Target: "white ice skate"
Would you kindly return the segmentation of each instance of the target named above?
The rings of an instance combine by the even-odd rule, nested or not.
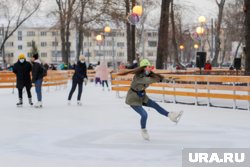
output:
[[[77,101],[77,105],[80,106],[82,106],[82,102],[81,101]]]
[[[69,100],[68,99],[67,105],[70,106],[71,105],[71,101]]]
[[[169,119],[177,124],[178,124],[179,120],[180,120],[183,113],[183,111],[178,111],[180,112],[170,112],[168,115]]]
[[[43,102],[39,101],[33,106],[36,108],[42,108],[42,103]]]
[[[148,133],[146,129],[141,129],[141,133],[143,138],[146,140],[150,140],[150,138]]]
[[[17,105],[17,107],[22,107],[23,106],[23,102],[22,98],[19,98],[19,102],[15,105]]]

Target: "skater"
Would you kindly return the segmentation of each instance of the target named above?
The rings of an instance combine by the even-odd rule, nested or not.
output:
[[[100,74],[100,79],[102,84],[102,88],[103,92],[104,90],[105,84],[106,86],[108,89],[108,91],[110,91],[108,83],[109,74],[109,70],[107,66],[107,63],[105,62],[101,62],[101,63],[97,70],[99,71],[95,72]]]
[[[81,100],[82,90],[83,86],[83,82],[84,80],[86,86],[88,80],[87,75],[87,69],[85,61],[85,58],[82,54],[79,58],[79,60],[75,68],[75,70],[74,74],[72,78],[72,87],[68,97],[68,105],[72,104],[71,103],[71,99],[74,92],[78,84],[78,92],[77,101],[77,105],[81,106],[82,105]]]
[[[95,84],[96,86],[99,82],[100,86],[102,84],[101,81],[100,77],[100,73],[99,66],[100,68],[100,63],[98,60],[97,66],[95,68]]]
[[[33,55],[32,58],[33,67],[32,68],[32,83],[36,84],[35,85],[35,88],[37,96],[37,98],[38,102],[35,104],[35,108],[41,108],[42,106],[42,85],[44,74],[45,69],[44,68],[39,59],[39,57],[38,53],[37,53]]]
[[[133,79],[129,90],[127,94],[126,100],[126,104],[130,105],[138,114],[140,114],[141,118],[140,122],[141,126],[142,137],[146,140],[149,140],[149,136],[146,128],[147,116],[148,118],[147,113],[143,107],[142,106],[148,107],[152,107],[153,108],[161,114],[167,117],[172,121],[176,123],[178,122],[182,112],[169,112],[164,109],[146,95],[145,89],[151,84],[156,82],[169,81],[171,80],[169,79],[164,79],[164,77],[158,74],[155,74],[152,70],[150,63],[147,59],[143,59],[140,63],[140,67],[137,68],[126,72],[120,73],[120,75],[125,75],[131,73],[135,74]]]
[[[30,72],[31,74],[32,67],[30,63],[26,61],[26,58],[24,54],[20,54],[18,57],[18,61],[14,64],[13,69],[13,71],[16,75],[16,88],[18,89],[18,93],[19,101],[16,105],[19,107],[23,105],[23,89],[25,86],[27,94],[28,95],[29,103],[31,106],[33,105],[31,92],[31,88],[32,86]]]

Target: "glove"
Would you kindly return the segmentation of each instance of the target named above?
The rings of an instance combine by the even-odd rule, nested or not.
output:
[[[164,82],[168,82],[166,83],[171,82],[178,80],[180,78],[176,78],[170,77],[169,78],[165,78],[161,81]]]
[[[87,78],[84,78],[84,83],[86,87],[88,80]]]

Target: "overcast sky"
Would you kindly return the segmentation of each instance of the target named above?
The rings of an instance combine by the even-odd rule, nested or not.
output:
[[[185,10],[183,12],[183,22],[186,23],[192,23],[190,24],[197,23],[198,21],[198,16],[204,15],[209,21],[212,18],[216,18],[217,13],[218,9],[216,8],[218,8],[215,2],[215,0],[175,0],[175,3],[180,4],[183,6],[184,6]],[[42,20],[47,20],[45,21],[49,24],[47,26],[53,22],[53,20],[52,20],[43,14],[44,13],[49,10],[50,11],[54,10],[52,9],[57,7],[55,3],[55,0],[43,0],[42,8],[41,9],[39,13],[40,16]],[[152,12],[150,17],[152,21],[158,21],[159,19],[160,10],[158,9],[154,9],[156,10]],[[32,19],[32,23],[35,27],[35,25],[39,25],[39,21],[37,22]],[[37,13],[36,16],[34,17],[37,17]],[[44,25],[44,23],[41,24]],[[157,0],[160,1],[162,0]]]

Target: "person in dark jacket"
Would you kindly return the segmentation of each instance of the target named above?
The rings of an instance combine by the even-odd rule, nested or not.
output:
[[[172,121],[178,123],[182,113],[182,111],[178,112],[169,112],[164,109],[146,95],[146,88],[151,84],[157,82],[170,81],[173,79],[165,79],[162,75],[154,73],[152,70],[152,67],[150,63],[147,59],[143,59],[140,63],[140,67],[136,68],[136,69],[121,73],[118,75],[125,75],[131,73],[135,74],[131,83],[131,85],[126,97],[126,104],[130,105],[141,117],[140,124],[141,124],[142,136],[145,140],[149,140],[149,136],[146,129],[147,113],[143,106],[147,107],[151,107],[161,114],[167,117]]]
[[[81,106],[82,105],[81,100],[82,91],[83,85],[83,83],[84,81],[86,86],[87,82],[87,69],[85,61],[85,58],[82,54],[79,58],[79,60],[75,68],[75,70],[74,74],[72,78],[72,87],[68,97],[68,105],[70,105],[70,102],[73,94],[78,84],[78,89],[77,104]]]
[[[33,55],[32,58],[33,67],[32,68],[32,83],[36,84],[35,85],[35,88],[37,96],[37,99],[38,101],[35,105],[36,108],[41,108],[42,106],[42,85],[43,79],[44,75],[43,77],[44,70],[40,60],[39,61],[39,56],[37,53]]]
[[[17,104],[17,106],[22,106],[23,104],[23,88],[25,87],[26,89],[30,105],[33,105],[31,92],[31,88],[32,86],[30,72],[31,74],[32,67],[30,63],[26,61],[26,58],[24,54],[20,54],[18,58],[18,61],[14,64],[13,69],[13,71],[16,75],[16,88],[18,89],[18,93],[19,101]]]

